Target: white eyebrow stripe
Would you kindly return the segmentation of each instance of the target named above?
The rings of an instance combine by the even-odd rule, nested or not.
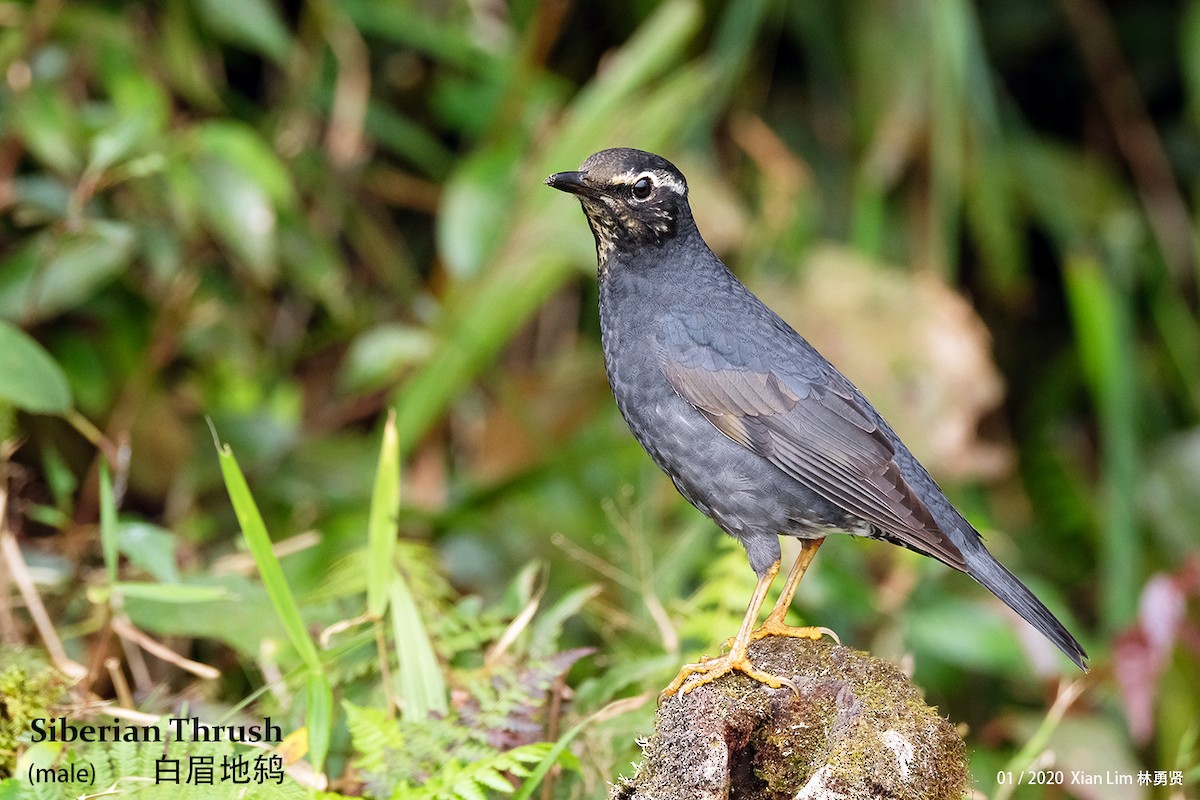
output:
[[[686,186],[669,173],[659,170],[634,173],[624,173],[613,177],[610,183],[624,185],[631,185],[644,177],[649,177],[659,186],[667,187],[682,196],[686,196]]]
[[[676,193],[682,196],[686,196],[687,192],[686,185],[676,180],[673,176],[668,173],[662,172],[656,172],[655,174],[661,185],[669,187]]]

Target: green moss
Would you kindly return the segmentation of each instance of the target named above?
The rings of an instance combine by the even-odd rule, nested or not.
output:
[[[789,688],[771,689],[737,672],[685,695],[672,697],[659,709],[655,734],[645,747],[645,758],[634,779],[622,782],[613,791],[616,798],[730,798],[734,800],[783,800],[807,788],[859,798],[961,798],[967,776],[963,744],[950,724],[924,703],[921,691],[892,665],[855,650],[820,641],[771,637],[754,644],[750,654],[757,667],[793,681],[799,696]]]
[[[0,648],[0,778],[11,776],[16,764],[18,742],[29,730],[30,723],[33,719],[47,716],[48,709],[59,700],[67,684],[66,678],[47,663],[44,657],[36,651],[23,648]]]

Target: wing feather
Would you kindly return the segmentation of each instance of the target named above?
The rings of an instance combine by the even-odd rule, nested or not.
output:
[[[928,509],[904,477],[895,459],[895,448],[871,417],[861,410],[854,395],[820,385],[786,381],[774,373],[728,367],[712,368],[696,364],[697,359],[666,359],[663,373],[677,393],[705,416],[716,429],[734,441],[760,455],[821,496],[910,547],[963,571],[967,568],[962,554],[938,527]]]

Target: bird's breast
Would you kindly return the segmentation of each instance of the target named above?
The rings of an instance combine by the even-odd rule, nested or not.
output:
[[[602,284],[600,312],[603,350],[607,375],[619,408],[635,436],[660,465],[658,441],[680,429],[689,429],[700,423],[707,424],[697,412],[677,394],[667,381],[663,368],[663,331],[666,308],[642,295],[635,294],[636,286],[627,292],[610,282],[607,286]]]

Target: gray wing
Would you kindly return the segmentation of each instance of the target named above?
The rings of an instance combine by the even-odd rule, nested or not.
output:
[[[929,511],[905,479],[895,459],[895,448],[869,414],[862,412],[855,394],[825,385],[798,380],[784,381],[775,371],[737,368],[715,353],[681,352],[664,354],[663,370],[670,386],[727,437],[758,454],[830,502],[864,520],[898,542],[960,570],[967,571],[962,552],[941,532]]]

